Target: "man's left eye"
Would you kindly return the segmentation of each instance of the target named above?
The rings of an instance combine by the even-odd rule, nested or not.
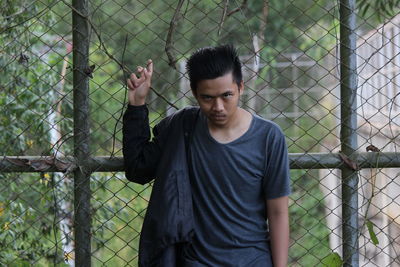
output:
[[[227,93],[222,96],[226,98],[233,96],[233,94],[231,93]]]

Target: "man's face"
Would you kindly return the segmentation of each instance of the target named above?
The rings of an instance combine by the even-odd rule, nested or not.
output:
[[[234,79],[231,72],[223,76],[214,79],[204,80],[200,81],[197,85],[196,98],[203,114],[208,118],[209,126],[221,128],[222,127],[229,127],[238,114],[237,113],[239,98],[244,89],[243,82],[238,86]]]

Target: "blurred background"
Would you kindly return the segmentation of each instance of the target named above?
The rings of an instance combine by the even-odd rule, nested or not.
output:
[[[240,105],[252,112],[277,123],[285,133],[291,157],[292,194],[290,200],[291,240],[289,254],[289,266],[342,266],[342,204],[340,167],[333,168],[322,163],[310,167],[294,166],[292,156],[299,155],[306,161],[317,153],[329,155],[340,151],[340,36],[339,2],[324,0],[252,0],[151,1],[111,0],[89,0],[87,10],[76,10],[68,0],[3,0],[0,5],[0,150],[3,159],[0,168],[0,266],[74,266],[74,170],[49,171],[42,165],[47,156],[62,159],[74,156],[74,102],[73,53],[80,53],[73,41],[73,32],[82,30],[73,21],[73,16],[86,19],[88,34],[82,29],[88,48],[88,99],[89,154],[91,158],[103,157],[104,161],[119,159],[119,170],[92,171],[90,175],[90,218],[77,223],[90,225],[90,260],[93,266],[137,266],[139,236],[152,184],[142,186],[127,181],[121,168],[122,144],[122,115],[127,105],[125,80],[131,71],[151,58],[155,65],[152,92],[148,100],[152,127],[166,116],[187,105],[195,105],[184,66],[187,59],[197,48],[232,43],[237,47],[242,61],[246,88]],[[367,147],[396,155],[399,143],[400,125],[399,111],[400,107],[400,28],[399,1],[359,0],[356,7],[356,51],[357,65],[356,118],[357,152],[366,152]],[[398,168],[384,168],[377,164],[375,168],[365,168],[357,171],[358,231],[360,266],[400,266],[400,180]],[[18,172],[18,166],[28,165],[31,171]]]

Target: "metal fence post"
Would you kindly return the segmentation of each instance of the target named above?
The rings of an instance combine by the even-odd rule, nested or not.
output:
[[[72,0],[73,9],[73,84],[74,88],[73,92],[74,104],[74,157],[79,167],[74,172],[74,230],[75,252],[75,266],[91,266],[91,225],[90,202],[91,195],[90,188],[90,171],[88,167],[89,153],[89,78],[87,74],[89,53],[89,25],[86,16],[88,16],[88,0]]]
[[[355,23],[356,21],[355,6],[355,0],[340,0],[340,14],[340,73],[341,113],[341,128],[340,136],[342,153],[352,159],[354,158],[357,147],[357,120],[356,111],[357,105],[356,101],[357,85],[356,43]],[[342,174],[342,216],[343,254],[344,266],[350,266],[354,267],[359,265],[358,244],[358,178],[357,171],[349,168],[345,165],[341,170]]]

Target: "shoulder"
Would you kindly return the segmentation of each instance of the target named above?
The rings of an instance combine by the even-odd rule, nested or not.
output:
[[[256,114],[252,114],[253,116],[254,123],[256,127],[255,128],[259,130],[264,132],[267,136],[284,137],[284,134],[280,126],[274,122],[270,120],[264,118]]]
[[[186,117],[197,114],[198,110],[199,112],[199,107],[193,106],[188,106],[175,112],[169,115],[162,120],[164,120],[173,122],[177,120],[181,120],[185,117]]]
[[[167,127],[179,124],[186,118],[190,118],[195,116],[198,112],[199,111],[199,107],[193,106],[188,106],[173,113],[162,119],[158,125],[160,126],[158,127]]]

